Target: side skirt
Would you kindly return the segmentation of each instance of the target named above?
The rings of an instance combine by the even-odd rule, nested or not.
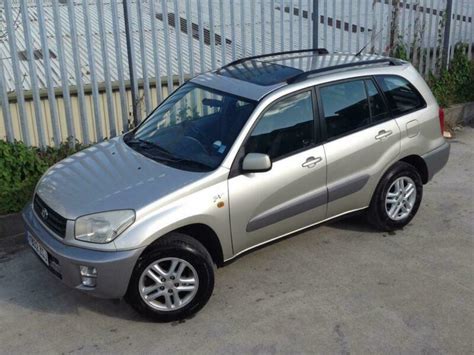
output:
[[[290,235],[304,230],[331,220],[351,213],[363,210],[369,208],[366,206],[361,208],[355,209],[345,212],[339,214],[331,217],[309,225],[295,230],[276,237],[260,243],[245,249],[239,252],[230,258],[223,261],[226,263],[249,251],[282,238],[286,237]]]

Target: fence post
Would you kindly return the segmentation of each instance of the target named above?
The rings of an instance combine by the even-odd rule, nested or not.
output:
[[[442,57],[442,69],[446,69],[448,64],[449,54],[450,38],[452,14],[452,0],[447,0],[446,10],[445,14],[446,18],[444,30],[443,48]]]
[[[129,0],[123,0],[123,6],[125,27],[126,41],[127,51],[129,70],[131,90],[133,119],[134,127],[137,127],[138,123],[138,113],[137,106],[138,102],[137,93],[135,89],[135,75],[133,55],[132,48],[133,45],[131,37],[131,31],[129,19]],[[123,130],[127,130],[126,126]]]
[[[3,68],[4,64],[3,60],[0,60],[0,103],[1,109],[3,116],[4,124],[6,132],[6,138],[8,142],[12,142],[15,140],[14,136],[14,132],[13,130],[11,113],[9,103],[7,90],[5,76]]]
[[[313,40],[312,44],[314,49],[318,48],[319,30],[319,0],[313,0],[313,11],[312,15],[313,31]]]
[[[400,0],[392,0],[391,18],[389,40],[389,55],[393,56],[395,50],[398,45],[399,39],[398,40],[399,32],[399,12]]]

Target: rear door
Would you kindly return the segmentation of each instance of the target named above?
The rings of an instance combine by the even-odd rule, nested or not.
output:
[[[318,87],[318,98],[320,105],[321,121],[325,135],[326,141],[324,145],[327,161],[328,217],[332,217],[349,211],[363,208],[368,206],[374,190],[385,169],[396,160],[400,152],[400,130],[395,120],[391,118],[384,99],[375,83],[370,76],[325,84]]]
[[[271,104],[257,121],[238,155],[242,157],[249,153],[259,153],[268,154],[272,161],[272,167],[268,172],[248,173],[237,172],[228,182],[232,237],[235,254],[239,252],[317,222],[325,218],[327,197],[326,182],[326,160],[323,147],[318,142],[319,129],[315,127],[314,91],[310,89],[283,98]]]

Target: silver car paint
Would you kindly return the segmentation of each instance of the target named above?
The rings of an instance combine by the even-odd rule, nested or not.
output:
[[[130,276],[136,263],[144,248],[138,248],[133,250],[109,252],[92,250],[65,244],[54,237],[48,229],[43,226],[35,216],[30,204],[23,210],[23,216],[25,223],[26,235],[30,234],[41,241],[41,245],[53,256],[58,260],[63,283],[70,287],[75,288],[98,297],[109,298],[119,298],[123,296],[127,289]],[[97,286],[93,288],[83,286],[81,282],[79,270],[79,265],[84,265],[96,267],[97,271]]]
[[[226,168],[219,168],[211,174],[179,190],[164,197],[137,211],[137,221],[115,240],[118,251],[148,245],[159,237],[179,228],[193,224],[204,224],[208,226],[218,235],[225,259],[233,255],[230,231],[229,212],[229,200],[227,192],[227,179],[229,172]],[[224,207],[220,207],[219,202],[223,203]]]
[[[270,170],[272,166],[272,162],[269,156],[265,154],[257,153],[250,153],[245,156],[242,162],[242,170],[245,171],[253,171],[253,172],[257,171],[261,172]]]
[[[329,142],[324,145],[328,163],[327,172],[327,184],[329,192],[328,217],[339,214],[345,211],[368,206],[373,192],[385,169],[396,161],[400,153],[400,130],[394,119],[384,122]],[[380,140],[374,139],[381,130],[393,132],[387,138]],[[347,191],[343,196],[338,196],[337,189],[341,185],[346,187]],[[360,184],[362,180],[364,184]]]
[[[425,108],[395,119],[402,131],[401,140],[401,152],[402,157],[413,155],[421,156],[426,153],[431,151],[445,143],[443,136],[441,135],[438,117],[439,113],[439,107],[430,89],[419,73],[410,65],[404,72],[402,76],[415,85],[428,104]],[[418,135],[413,135],[409,133],[413,130],[413,121],[416,121]]]
[[[238,253],[281,234],[285,234],[308,225],[317,220],[326,219],[326,203],[327,199],[326,178],[326,160],[322,146],[318,146],[277,161],[273,163],[272,169],[267,172],[242,174],[228,180],[231,215],[231,224],[234,252]],[[320,157],[321,161],[312,168],[301,167],[309,156]]]
[[[38,184],[37,192],[48,205],[69,219],[64,243],[79,246],[84,250],[95,249],[112,251],[141,250],[160,237],[183,226],[196,223],[208,225],[218,235],[225,261],[244,251],[304,228],[343,214],[366,207],[381,176],[397,160],[412,154],[421,156],[444,144],[439,128],[437,104],[427,86],[412,66],[408,65],[386,66],[353,69],[320,75],[295,84],[271,88],[272,92],[262,99],[243,128],[220,167],[211,173],[191,173],[171,168],[153,161],[129,149],[120,137],[103,143],[66,159],[48,171]],[[291,93],[331,81],[379,74],[402,75],[415,85],[427,102],[426,108],[315,147],[275,162],[270,172],[242,174],[228,180],[229,172],[236,155],[245,138],[262,112],[276,100]],[[120,208],[133,208],[136,212],[136,221],[112,243],[102,245],[79,242],[73,238],[74,220],[85,214]],[[309,156],[320,157],[321,161],[311,170],[300,166]],[[393,134],[382,142],[373,139],[381,129],[391,130]],[[234,85],[232,91],[249,84],[226,77],[227,82],[218,85]],[[217,74],[208,72],[201,83],[211,83]],[[26,220],[34,218],[34,214],[25,215]]]
[[[183,171],[160,164],[134,151],[124,143],[122,137],[118,137],[106,142],[101,143],[75,154],[55,165],[43,176],[37,186],[36,191],[51,208],[68,220],[64,243],[99,250],[123,250],[141,247],[142,243],[124,245],[117,240],[107,244],[93,244],[76,240],[74,236],[74,220],[81,216],[108,210],[131,209],[136,210],[136,220],[142,220],[144,211],[149,211],[151,206],[156,208],[156,202],[166,197],[165,201],[169,200],[173,193],[186,187],[187,192],[192,184],[211,174]],[[134,229],[139,224],[135,222]]]
[[[37,187],[37,192],[51,208],[64,217],[73,220],[82,215],[116,209],[131,209],[138,210],[163,197],[202,178],[205,174],[178,170],[156,162],[136,152],[124,143],[122,137],[118,137],[106,142],[100,143],[67,158],[52,167],[42,178]]]

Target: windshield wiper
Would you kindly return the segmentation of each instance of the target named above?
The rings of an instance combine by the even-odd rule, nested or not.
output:
[[[176,156],[164,148],[152,142],[142,139],[137,138],[133,138],[126,141],[127,144],[136,146],[140,148],[142,153],[150,158],[158,160],[168,164],[183,164],[197,168],[204,171],[208,171],[213,169],[213,167],[207,164],[193,160],[188,159],[178,156]],[[155,152],[159,152],[159,154],[154,154]]]
[[[135,139],[131,139],[126,142],[127,144],[136,145],[143,149],[148,151],[151,150],[155,150],[160,152],[171,158],[169,159],[169,161],[178,159],[170,152],[164,148],[160,146],[155,143],[142,139],[133,138]]]

